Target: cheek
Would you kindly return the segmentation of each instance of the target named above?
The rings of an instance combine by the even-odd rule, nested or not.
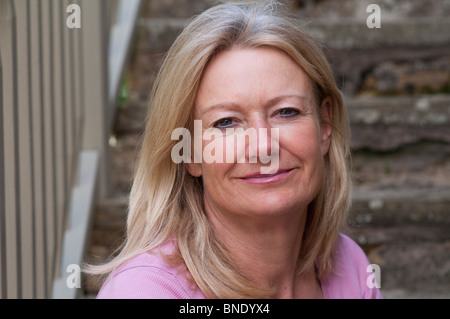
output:
[[[231,168],[230,169],[231,164],[223,163],[215,163],[209,164],[203,163],[202,166],[202,175],[204,182],[205,183],[212,184],[213,186],[217,183],[221,183],[227,176],[227,175]]]
[[[286,150],[290,153],[299,158],[304,162],[315,161],[322,157],[321,146],[319,136],[318,127],[313,123],[308,123],[308,125],[299,125],[288,127],[284,129],[280,129],[280,148]]]
[[[229,202],[230,198],[235,198],[234,189],[232,183],[230,183],[230,171],[233,164],[221,163],[214,163],[210,164],[202,164],[202,179],[204,190],[204,194],[210,203],[214,203],[217,205],[222,206]]]
[[[206,187],[216,187],[219,185],[223,185],[222,181],[223,182],[234,164],[234,159],[227,160],[226,143],[226,139],[223,137],[218,137],[211,141],[209,140],[203,141],[202,146],[202,171],[203,181]]]

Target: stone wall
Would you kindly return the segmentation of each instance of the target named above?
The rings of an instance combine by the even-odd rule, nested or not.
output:
[[[353,203],[347,232],[364,248],[372,262],[380,265],[382,273],[382,290],[386,297],[450,297],[450,31],[450,0],[390,0],[378,1],[364,0],[291,0],[284,3],[301,18],[307,31],[321,42],[332,67],[338,84],[343,93],[352,128]],[[115,135],[113,170],[113,181],[118,199],[100,205],[91,248],[101,257],[112,251],[123,236],[117,225],[124,227],[127,194],[131,181],[150,90],[165,53],[191,17],[213,5],[216,1],[202,0],[147,0],[139,24],[136,45],[128,77],[131,96],[118,113]],[[369,29],[366,24],[367,6],[371,3],[378,3],[381,9],[381,29]],[[107,219],[114,221],[109,228]]]

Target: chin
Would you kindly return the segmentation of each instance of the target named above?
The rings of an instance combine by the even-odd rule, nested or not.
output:
[[[297,213],[305,210],[308,205],[307,201],[302,202],[298,197],[294,198],[288,196],[284,193],[285,194],[273,194],[262,196],[261,200],[256,200],[256,197],[252,202],[251,200],[251,205],[247,205],[249,211],[251,211],[254,215],[270,217],[271,216],[281,216],[285,214]]]

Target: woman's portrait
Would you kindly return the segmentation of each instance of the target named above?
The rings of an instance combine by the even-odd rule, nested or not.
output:
[[[350,201],[351,184],[350,179],[349,125],[342,97],[334,81],[331,69],[318,43],[301,29],[301,25],[288,15],[281,4],[274,1],[222,3],[207,10],[193,19],[171,47],[160,70],[150,98],[145,132],[130,195],[126,242],[118,255],[106,264],[91,267],[94,273],[106,274],[106,280],[96,298],[381,298],[379,290],[366,284],[369,263],[361,247],[340,232],[345,225]],[[172,138],[173,131],[180,128],[188,130],[194,141],[201,134],[201,143],[188,143],[182,151],[184,160],[175,162],[172,156],[177,140]],[[212,142],[216,160],[194,160],[194,156],[204,155]],[[263,172],[271,164],[259,154],[270,154],[270,159],[278,164]],[[203,134],[212,130],[214,136],[208,139]],[[245,134],[251,127],[257,135]]]
[[[0,299],[147,299],[145,307],[162,307],[166,314],[248,313],[290,311],[283,300],[318,299],[446,299],[450,297],[450,32],[450,0],[381,0],[374,3],[368,0],[0,0]],[[234,300],[265,299],[257,303]],[[170,299],[167,307],[159,299]]]

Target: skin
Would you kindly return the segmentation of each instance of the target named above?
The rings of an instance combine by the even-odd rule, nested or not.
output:
[[[301,249],[308,204],[314,199],[320,187],[323,173],[323,159],[328,150],[330,141],[331,99],[326,97],[321,103],[318,111],[311,82],[308,76],[293,60],[280,50],[268,47],[250,48],[233,47],[216,55],[208,65],[201,81],[195,103],[195,119],[202,120],[203,129],[216,128],[222,131],[223,146],[234,136],[226,133],[226,128],[254,128],[279,129],[279,140],[258,137],[257,143],[246,143],[245,154],[235,153],[235,160],[231,163],[190,163],[185,165],[192,176],[201,176],[204,184],[204,199],[206,214],[213,228],[229,249],[231,256],[240,269],[258,286],[275,288],[277,298],[323,298],[320,285],[314,272],[298,275],[298,256]],[[260,174],[260,168],[269,164],[249,163],[250,157],[260,151],[270,154],[272,148],[278,149],[279,167],[275,174],[264,176]],[[245,163],[237,163],[237,157],[243,155],[246,159]],[[211,141],[203,140],[202,145],[203,150]],[[224,147],[224,153],[231,150]]]

